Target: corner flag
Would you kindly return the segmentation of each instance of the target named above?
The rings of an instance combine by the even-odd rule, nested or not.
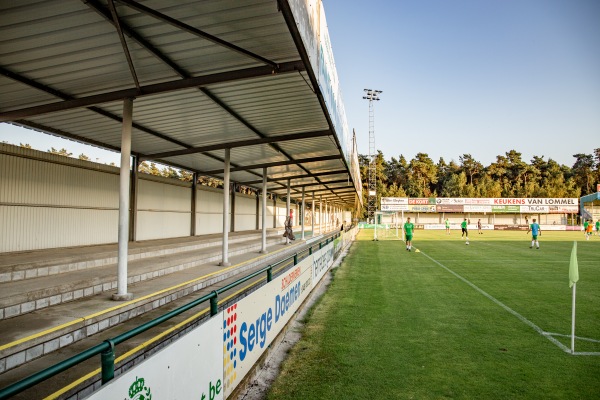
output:
[[[576,283],[579,279],[578,269],[577,254],[577,243],[578,242],[574,241],[570,259],[569,274],[569,285],[572,289],[572,322],[571,345],[571,354],[575,354],[575,324],[576,302]]]
[[[569,274],[569,287],[573,287],[573,286],[579,279],[578,269],[577,252],[577,243],[578,242],[574,241],[570,259]]]

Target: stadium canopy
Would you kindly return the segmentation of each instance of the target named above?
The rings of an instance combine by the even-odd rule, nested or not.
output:
[[[0,11],[0,122],[7,122],[120,152],[125,99],[133,99],[131,150],[137,161],[155,161],[208,176],[223,178],[226,150],[231,156],[231,181],[260,189],[265,169],[268,176],[268,191],[284,194],[289,180],[293,198],[299,198],[303,189],[326,200],[353,207],[361,185],[357,166],[353,167],[352,152],[332,58],[327,60],[328,36],[323,40],[320,2],[285,0],[134,1],[130,0],[21,0],[2,3]]]
[[[597,220],[600,216],[600,191],[584,196],[580,198],[580,206],[581,214],[582,218],[587,219],[593,219]]]

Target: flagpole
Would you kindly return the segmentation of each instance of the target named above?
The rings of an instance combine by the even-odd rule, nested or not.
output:
[[[576,283],[573,284],[572,299],[572,325],[571,346],[571,353],[574,354],[575,342],[575,320],[576,300]]]
[[[571,346],[571,353],[574,354],[575,340],[575,323],[576,301],[576,284],[579,279],[578,267],[577,256],[577,242],[573,241],[573,247],[571,253],[569,269],[569,286],[573,288],[572,295],[572,323]]]

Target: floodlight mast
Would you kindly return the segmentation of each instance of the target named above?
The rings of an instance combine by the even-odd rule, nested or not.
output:
[[[376,224],[375,216],[375,212],[377,208],[377,195],[376,174],[377,170],[376,165],[376,160],[377,156],[375,144],[374,127],[374,114],[373,101],[379,101],[379,94],[383,92],[381,90],[364,89],[365,95],[363,98],[369,100],[369,158],[368,181],[367,217],[369,222],[372,221]]]

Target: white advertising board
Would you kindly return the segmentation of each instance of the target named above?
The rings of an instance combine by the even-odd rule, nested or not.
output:
[[[567,230],[567,226],[565,225],[540,225],[540,229],[542,232],[545,231],[565,231]]]
[[[92,400],[119,399],[176,399],[180,400],[193,399],[220,400],[224,399],[223,372],[221,367],[223,363],[223,351],[221,347],[223,340],[223,313],[221,312],[172,344],[103,386],[87,399]]]
[[[408,204],[381,204],[381,211],[408,211],[409,208]]]
[[[423,227],[424,230],[444,230],[446,229],[445,224],[424,224]],[[457,230],[461,229],[460,224],[452,223],[450,224],[449,225],[451,230]]]
[[[229,335],[223,337],[224,344],[227,354],[223,364],[223,377],[225,397],[229,396],[282,329],[310,292],[312,288],[312,272],[313,256],[311,255],[283,274],[228,308],[224,313],[224,319]],[[331,243],[327,247],[334,247]]]
[[[382,197],[381,200],[381,205],[408,205],[408,198],[388,197]]]
[[[492,206],[490,205],[468,205],[468,204],[464,206],[464,210],[465,212],[486,213],[491,213],[492,211]]]
[[[445,205],[459,205],[466,204],[465,200],[467,199],[463,198],[436,198],[436,204]]]
[[[476,205],[492,205],[493,203],[493,199],[489,198],[466,198],[465,200],[465,204]]]
[[[429,205],[413,204],[415,205],[410,205],[408,206],[408,210],[414,212],[436,212],[436,206],[434,205]]]
[[[435,203],[438,207],[437,212],[459,213],[464,212],[487,213],[561,213],[577,213],[579,209],[577,198],[441,198],[435,198]],[[404,204],[391,201],[396,198],[382,198],[382,211],[398,211],[402,210],[407,211],[406,208],[400,208],[394,204]],[[409,204],[427,205],[430,204],[430,199],[424,198],[406,198]],[[410,205],[408,211],[417,211],[427,212],[428,210],[418,207],[414,208]],[[458,206],[464,207],[459,210],[452,208]],[[384,209],[383,204],[390,204]]]
[[[578,206],[578,199],[574,198],[492,198],[492,205],[538,205],[542,206],[546,205],[548,206],[552,205],[557,206]]]
[[[319,29],[318,52],[319,56],[318,77],[318,83],[320,88],[330,116],[335,129],[336,134],[340,142],[341,148],[348,161],[348,146],[347,146],[350,130],[347,122],[345,109],[334,59],[332,47],[328,31],[324,8],[322,2],[318,2],[319,12]]]
[[[445,224],[424,224],[423,227],[426,230],[445,230]],[[482,224],[482,230],[494,230],[494,225],[492,224]],[[461,225],[456,223],[451,223],[450,225],[450,229],[453,230],[461,230]],[[468,230],[477,230],[477,224],[475,224],[471,223],[473,224],[471,224],[467,226]]]
[[[549,213],[554,214],[575,214],[579,212],[579,206],[577,205],[557,205],[555,206],[548,206],[549,212]]]
[[[219,313],[169,346],[127,371],[92,394],[88,399],[93,400],[116,399],[132,400],[137,399],[176,399],[223,400],[229,396],[284,327],[312,290],[333,264],[335,242],[338,247],[345,241],[343,237],[310,255],[295,266],[256,291]]]
[[[318,55],[320,17],[319,19],[320,7],[320,0],[289,0],[288,2],[304,45],[308,55],[313,71],[317,70],[319,64]]]
[[[539,205],[521,205],[520,208],[521,213],[548,213],[549,211],[549,206]]]
[[[312,277],[313,287],[318,283],[325,274],[330,266],[333,262],[334,251],[333,244],[329,244],[321,249],[313,252],[312,271]]]

